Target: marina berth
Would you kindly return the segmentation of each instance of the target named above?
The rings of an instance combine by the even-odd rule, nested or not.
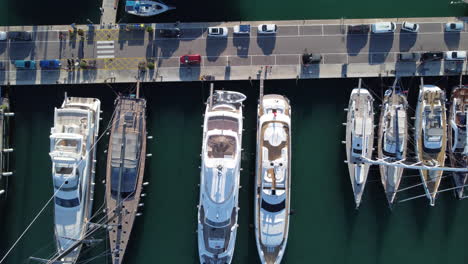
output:
[[[407,123],[407,114],[408,102],[407,104],[406,94],[394,88],[386,91],[384,96],[379,123],[378,140],[378,159],[390,163],[394,162],[406,160],[408,134]],[[402,177],[404,168],[386,165],[379,165],[382,183],[385,191],[386,197],[390,207],[393,205]]]
[[[112,264],[122,264],[129,243],[132,230],[138,210],[142,189],[146,155],[146,99],[139,98],[138,85],[137,83],[137,96],[118,96],[115,102],[115,112],[112,121],[112,125],[107,159],[106,182],[106,209],[109,226],[108,232],[110,249],[112,256]]]
[[[447,142],[447,125],[445,103],[445,92],[438,87],[433,85],[421,85],[415,115],[415,150],[417,159],[422,165],[434,167],[443,167],[445,163],[445,154]],[[430,202],[430,206],[434,206],[437,193],[441,180],[443,171],[439,170],[425,169],[419,169],[420,174],[426,195]]]
[[[458,86],[460,87],[455,87],[452,93],[450,101],[449,120],[448,133],[448,150],[450,162],[452,167],[467,168],[468,152],[467,128],[468,116],[468,86]],[[465,194],[467,182],[468,173],[464,172],[452,172],[453,180],[456,188],[455,192],[457,197],[461,199],[465,198]]]
[[[52,174],[54,189],[54,224],[57,252],[60,254],[70,249],[79,240],[83,238],[88,229],[88,221],[91,215],[93,202],[95,169],[96,141],[99,129],[100,101],[94,98],[65,97],[61,108],[55,108],[54,125],[51,129],[50,142],[50,155],[52,162]],[[62,258],[60,263],[72,264],[77,262],[81,248],[81,244]]]
[[[234,252],[237,231],[239,187],[243,121],[242,110],[242,103],[246,98],[242,93],[229,91],[211,91],[207,104],[204,118],[202,151],[201,156],[202,160],[200,182],[200,198],[198,208],[198,244],[200,264],[226,264],[231,263]]]
[[[369,170],[370,164],[364,162],[362,158],[372,159],[374,135],[374,121],[373,98],[367,89],[361,88],[356,88],[351,91],[348,109],[346,127],[346,155],[350,178],[352,185],[356,207],[356,209],[359,208],[364,190]]]
[[[270,264],[280,264],[285,251],[289,230],[291,170],[291,110],[289,101],[285,96],[271,94],[269,95],[261,96],[258,108],[257,137],[257,152],[254,206],[255,210],[255,234],[258,251],[261,263]]]

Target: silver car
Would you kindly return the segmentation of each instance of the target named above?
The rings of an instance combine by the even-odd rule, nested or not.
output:
[[[464,25],[463,22],[454,22],[450,23],[446,23],[445,26],[445,31],[450,32],[459,32],[463,30],[464,29]]]
[[[419,25],[415,23],[405,22],[402,25],[402,30],[412,32],[418,32],[419,30]]]

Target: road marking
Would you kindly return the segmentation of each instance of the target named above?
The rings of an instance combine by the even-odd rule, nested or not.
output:
[[[115,53],[114,46],[114,41],[98,41],[96,42],[97,48],[97,58],[115,58],[114,51]]]

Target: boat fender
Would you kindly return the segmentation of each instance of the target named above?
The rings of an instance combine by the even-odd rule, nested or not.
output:
[[[144,214],[140,213],[137,213],[136,216],[142,216]]]
[[[350,109],[346,108],[344,110],[345,112],[349,112],[347,111]]]
[[[4,172],[0,175],[5,176],[12,176],[13,174],[13,172]]]
[[[11,117],[15,115],[15,113],[11,112],[7,112],[3,114],[5,115],[3,116],[10,117]]]
[[[149,185],[149,182],[145,182],[144,181],[143,186],[145,186]]]
[[[5,190],[0,190],[0,195],[4,194],[5,192]]]
[[[7,153],[12,152],[15,150],[12,148],[7,148],[2,150],[4,151],[2,152]]]
[[[141,197],[145,197],[146,195],[146,193],[142,193],[141,196]]]
[[[342,123],[343,126],[347,126],[347,124],[346,123]]]
[[[342,144],[346,144],[346,141],[341,141]]]
[[[147,136],[147,139],[152,140],[153,138],[153,136]]]
[[[138,207],[143,207],[144,205],[144,203],[140,203],[139,202]]]
[[[349,162],[347,160],[343,160],[345,161],[343,162],[347,164]]]

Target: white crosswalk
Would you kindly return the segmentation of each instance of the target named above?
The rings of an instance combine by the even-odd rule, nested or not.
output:
[[[114,41],[98,41],[96,42],[97,54],[97,58],[114,58]]]

